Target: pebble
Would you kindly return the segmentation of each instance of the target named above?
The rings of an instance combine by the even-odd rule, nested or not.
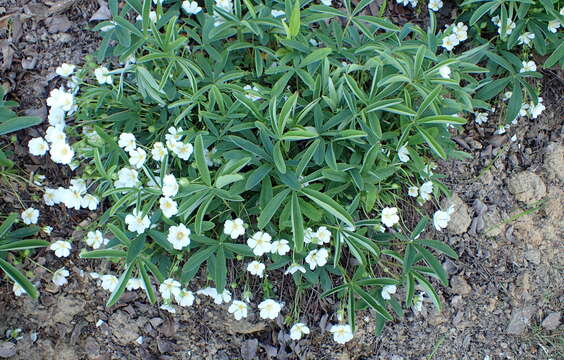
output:
[[[543,328],[550,331],[554,330],[559,327],[560,323],[561,313],[559,312],[552,312],[545,318],[541,324]]]

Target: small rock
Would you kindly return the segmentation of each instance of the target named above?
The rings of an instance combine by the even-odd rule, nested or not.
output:
[[[257,339],[250,339],[245,341],[244,341],[241,346],[241,357],[245,360],[257,359],[257,355],[258,341]]]
[[[546,194],[546,187],[541,178],[532,172],[528,171],[524,171],[514,175],[508,180],[508,188],[518,201],[521,201],[527,204],[531,204],[542,199]]]
[[[54,306],[51,318],[52,322],[58,323],[67,324],[71,322],[74,316],[82,312],[85,305],[84,301],[74,298],[66,296],[61,296],[57,298],[56,306]]]
[[[506,224],[502,222],[504,221],[498,209],[496,208],[491,208],[481,217],[483,220],[483,229],[486,235],[490,237],[495,237],[500,235],[505,232]]]
[[[539,265],[541,261],[541,252],[537,249],[531,249],[525,252],[525,258],[529,261],[536,265]]]
[[[55,16],[49,18],[45,21],[49,33],[52,33],[65,32],[70,29],[71,26],[73,25],[66,16]]]
[[[544,167],[548,173],[549,177],[557,179],[561,182],[564,182],[564,146],[560,144],[556,143],[551,143],[546,147],[545,152]]]
[[[468,210],[468,206],[464,202],[457,194],[453,193],[452,197],[443,202],[443,209],[448,209],[451,205],[455,211],[450,215],[450,220],[448,223],[447,230],[452,233],[457,234],[461,234],[465,233],[468,229],[472,220],[470,216]]]
[[[116,311],[110,318],[108,322],[112,331],[113,336],[120,345],[126,345],[132,343],[140,336],[138,333],[138,325],[133,321],[131,319],[126,312],[122,311]]]
[[[472,289],[463,276],[456,276],[452,278],[451,283],[451,287],[453,292],[457,294],[463,295],[467,295],[470,294]]]
[[[165,321],[161,318],[156,317],[149,320],[149,321],[154,328],[156,328],[164,322]]]
[[[13,342],[0,341],[0,358],[8,358],[14,356],[16,353],[16,346]]]
[[[559,327],[561,314],[560,312],[552,312],[544,319],[541,325],[547,330],[551,331],[554,330]]]
[[[522,308],[516,309],[513,310],[510,322],[506,330],[507,333],[513,335],[519,335],[523,334],[530,322],[531,318],[536,311],[536,307],[532,305],[529,305]]]

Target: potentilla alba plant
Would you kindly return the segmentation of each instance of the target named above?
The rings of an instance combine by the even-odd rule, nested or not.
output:
[[[107,278],[103,286],[112,291],[107,304],[114,305],[131,278],[139,279],[148,300],[168,311],[179,311],[193,302],[190,291],[217,304],[228,303],[227,310],[240,320],[253,310],[263,319],[289,318],[289,325],[298,323],[300,295],[290,300],[272,291],[271,283],[283,279],[303,289],[319,288],[324,296],[335,296],[343,309],[372,308],[381,323],[394,319],[389,309],[412,308],[416,286],[440,306],[430,275],[447,285],[447,278],[437,257],[441,253],[457,256],[448,246],[421,234],[435,230],[428,217],[409,219],[404,205],[412,198],[415,207],[449,193],[433,170],[435,158],[461,158],[450,136],[471,117],[474,86],[465,86],[470,74],[488,71],[475,65],[476,48],[463,53],[463,46],[440,46],[447,35],[458,45],[472,34],[467,22],[458,21],[443,31],[412,26],[403,30],[386,19],[363,15],[364,1],[355,10],[348,0],[342,10],[350,20],[345,30],[330,1],[303,4],[294,0],[269,6],[252,0],[236,7],[232,1],[217,0],[212,9],[195,2],[148,4],[142,9],[128,3],[109,21],[98,24],[105,45],[99,50],[97,60],[81,70],[81,90],[53,103],[64,109],[75,106],[63,130],[55,128],[44,137],[51,152],[54,144],[72,144],[73,155],[59,161],[80,161],[85,187],[45,190],[44,202],[83,210],[87,194],[98,198],[98,216],[85,240],[95,250],[81,253],[84,258],[109,258],[123,266],[121,275]],[[349,325],[335,328],[335,339],[341,343],[351,340],[355,325],[354,311],[350,311]],[[408,286],[407,297],[383,297],[384,286]],[[293,330],[294,337],[308,332],[306,322]],[[111,55],[124,65],[110,68],[107,56]],[[206,282],[203,289],[195,290],[195,277]],[[45,146],[37,140],[33,152],[42,153]],[[384,273],[377,264],[390,263]],[[67,96],[56,92],[52,98]]]

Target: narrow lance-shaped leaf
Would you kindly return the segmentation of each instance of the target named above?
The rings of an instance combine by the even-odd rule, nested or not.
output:
[[[29,280],[16,268],[5,260],[0,257],[0,267],[8,276],[11,279],[22,287],[26,293],[34,299],[38,299],[38,292]]]
[[[119,278],[118,283],[115,287],[106,304],[107,308],[113,306],[119,299],[123,293],[127,284],[127,283],[131,276],[132,271],[135,263],[131,263],[127,265],[125,270]]]
[[[312,200],[318,205],[325,210],[334,216],[342,221],[347,225],[351,227],[354,227],[353,221],[351,216],[343,207],[330,197],[324,194],[314,190],[306,188],[302,189],[302,193]]]
[[[303,220],[298,198],[297,193],[293,191],[291,201],[291,210],[292,230],[293,234],[294,250],[299,253],[303,250],[304,244],[304,231]]]
[[[194,154],[196,159],[196,163],[198,170],[203,182],[207,185],[211,187],[211,179],[209,171],[205,159],[204,149],[202,135],[197,135],[195,142],[195,149]]]

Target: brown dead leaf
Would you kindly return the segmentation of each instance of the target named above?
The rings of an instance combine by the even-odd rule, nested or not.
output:
[[[67,10],[75,4],[77,0],[65,0],[61,1],[49,2],[45,1],[46,4],[51,6],[49,10],[49,15],[56,15],[64,12]]]
[[[72,26],[72,24],[66,16],[54,16],[45,20],[45,22],[48,28],[48,32],[50,33],[65,32]]]
[[[6,70],[10,68],[12,64],[13,59],[14,51],[11,46],[11,41],[7,40],[1,40],[0,43],[0,51],[1,49],[3,60],[1,65],[0,63],[0,69],[2,70]]]

